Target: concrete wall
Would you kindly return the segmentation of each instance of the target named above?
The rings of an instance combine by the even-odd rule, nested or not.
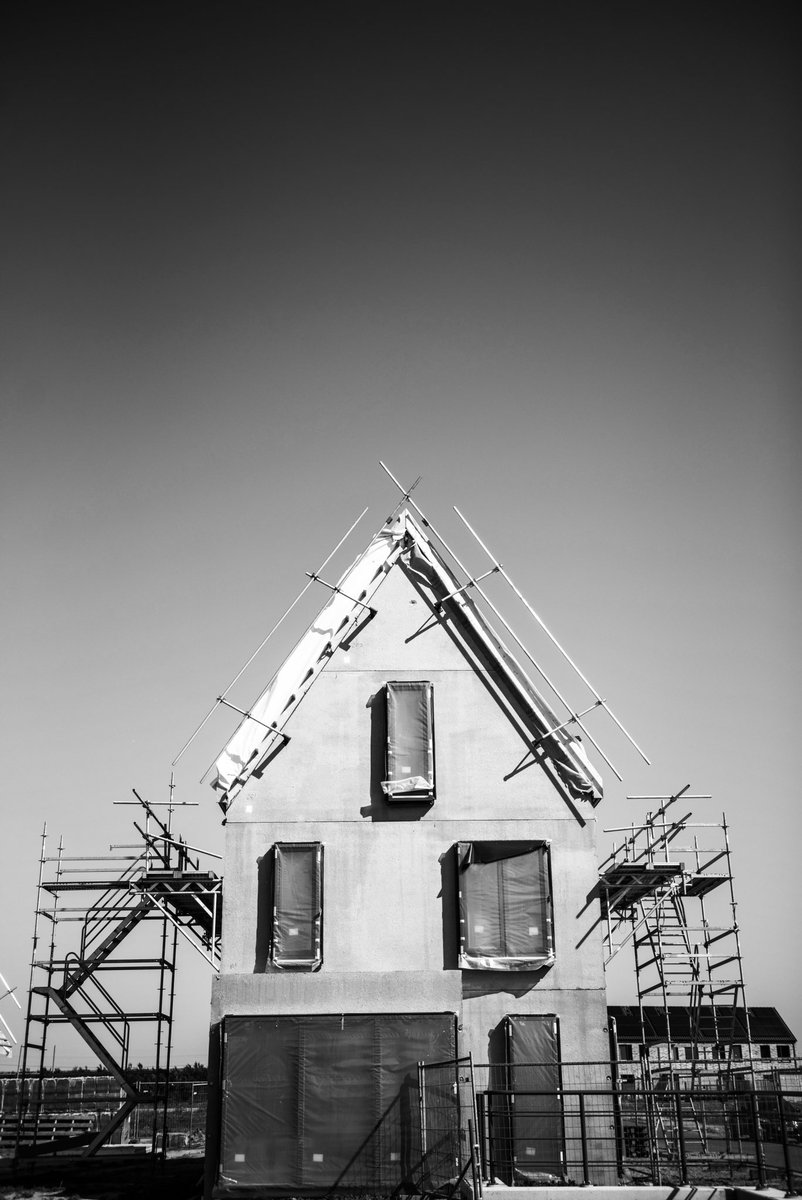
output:
[[[438,623],[425,630],[432,612],[398,565],[381,586],[374,600],[378,613],[347,651],[339,650],[285,728],[292,739],[258,780],[250,779],[228,813],[225,855],[226,894],[221,975],[214,988],[213,1019],[229,1013],[454,1010],[462,1022],[461,1046],[481,1062],[491,1055],[494,1033],[505,1014],[552,1013],[559,1017],[563,1059],[604,1059],[607,1055],[606,1014],[598,904],[590,896],[598,872],[592,810],[583,808],[584,824],[538,766],[504,781],[526,748],[486,683]],[[457,971],[457,917],[454,843],[480,839],[547,839],[551,842],[556,964],[540,972]],[[276,841],[312,841],[324,843],[323,969],[313,974],[275,970],[266,961],[270,906],[269,850]],[[434,684],[436,799],[433,805],[389,803],[379,788],[384,771],[384,710],[382,688],[387,679],[428,679]]]

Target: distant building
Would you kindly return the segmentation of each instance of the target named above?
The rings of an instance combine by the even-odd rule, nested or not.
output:
[[[625,1063],[637,1063],[644,1055],[656,1066],[696,1062],[718,1067],[728,1063],[736,1070],[751,1064],[760,1069],[790,1067],[796,1064],[796,1038],[775,1008],[756,1006],[748,1009],[718,1010],[715,1018],[726,1025],[726,1041],[722,1035],[718,1041],[711,1032],[698,1032],[713,1029],[713,1007],[708,1007],[700,1017],[688,1006],[672,1005],[667,1008],[660,1006],[643,1006],[643,1031],[638,1006],[608,1006],[614,1055],[622,1065],[622,1073],[626,1073]]]

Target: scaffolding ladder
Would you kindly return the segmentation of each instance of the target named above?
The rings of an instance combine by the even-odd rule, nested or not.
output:
[[[730,1079],[736,1047],[746,1040],[748,1052],[747,1070],[752,1057],[749,1012],[746,1005],[728,827],[724,813],[720,822],[696,822],[691,811],[676,819],[669,810],[681,799],[710,799],[687,795],[689,785],[669,797],[629,797],[661,801],[640,826],[608,831],[628,834],[599,868],[606,966],[626,945],[632,947],[641,1031],[641,1057],[648,1063],[649,1042],[655,1043],[655,1029],[666,1048],[667,1087],[697,1087],[699,1071],[710,1049],[717,1073]],[[655,1114],[655,1134],[664,1136],[667,1150],[674,1151],[670,1122],[664,1121],[658,1104]],[[713,919],[710,896],[723,889],[726,899],[718,903]],[[702,1151],[706,1148],[705,1132],[694,1115],[693,1119]],[[680,1060],[680,1043],[688,1057]]]

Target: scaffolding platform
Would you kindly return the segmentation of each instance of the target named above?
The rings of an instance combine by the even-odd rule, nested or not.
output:
[[[43,829],[25,1039],[22,1052],[15,1156],[47,1155],[58,1151],[58,1143],[40,1124],[49,1027],[70,1024],[118,1085],[121,1104],[98,1130],[81,1136],[83,1156],[95,1155],[138,1105],[146,1102],[163,1115],[154,1122],[154,1147],[158,1123],[165,1134],[167,1118],[167,1082],[170,1067],[178,937],[185,939],[216,970],[219,964],[223,889],[221,876],[202,867],[197,855],[204,855],[171,832],[172,800],[166,825],[148,804],[134,793],[145,814],[144,829],[134,822],[142,844],[121,848],[139,851],[134,855],[66,858],[60,841],[56,856],[46,855],[47,830]],[[110,988],[108,972],[156,972],[157,1002],[152,1010],[134,1012],[118,1003]],[[132,1024],[151,1021],[156,1027],[155,1080],[146,1089],[135,1086],[129,1074],[129,1035]],[[134,930],[147,923],[155,925],[156,938],[136,941],[133,955],[127,939]],[[39,953],[39,918],[51,923],[48,954]],[[81,937],[67,939],[61,926],[66,921],[78,924]],[[64,907],[64,898],[86,895],[84,905]],[[116,876],[112,868],[88,865],[99,861],[122,863]],[[128,952],[127,958],[118,953],[123,946]]]
[[[684,885],[684,894],[690,897],[702,897],[728,882],[728,876],[723,874],[690,874],[685,876]]]
[[[735,1012],[744,1011],[748,1023],[726,817],[722,814],[721,822],[696,822],[691,811],[676,820],[670,810],[683,795],[688,799],[710,799],[687,796],[688,786],[672,796],[630,798],[662,801],[641,825],[615,831],[629,834],[601,865],[599,891],[604,928],[605,962],[609,963],[625,945],[633,951],[643,1053],[648,1053],[650,1017],[657,1002],[664,1012],[679,1011],[669,1000],[683,1000],[691,1017],[680,1039],[694,1051],[700,1042],[716,1042],[725,1058],[731,1056],[733,1045],[751,1044],[751,1035],[735,1022]],[[705,901],[725,887],[728,897],[718,902],[719,920],[712,920]],[[665,1041],[669,1057],[673,1062],[675,1033],[667,1021]]]
[[[603,886],[601,895],[605,912],[614,913],[624,912],[653,895],[661,888],[683,877],[683,869],[680,864],[631,862],[614,862],[601,876]]]

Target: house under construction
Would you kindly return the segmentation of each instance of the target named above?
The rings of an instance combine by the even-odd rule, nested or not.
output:
[[[85,1148],[90,1154],[143,1098],[127,1079],[127,1026],[136,1019],[155,1022],[159,1064],[169,1068],[177,938],[190,939],[213,968],[207,1149],[208,1194],[224,1197],[244,1188],[280,1194],[346,1190],[431,1190],[482,1177],[507,1183],[611,1183],[623,1178],[624,1124],[609,1063],[623,1057],[607,1007],[604,964],[623,951],[634,956],[640,1056],[648,1060],[650,1021],[662,1010],[670,1064],[677,1046],[716,1045],[718,1059],[735,1071],[735,1035],[751,1047],[726,822],[699,825],[676,808],[689,789],[661,798],[640,825],[631,827],[599,868],[595,811],[603,797],[601,774],[588,752],[621,778],[598,740],[600,725],[640,749],[476,534],[487,563],[475,573],[463,564],[401,484],[401,501],[350,565],[330,583],[325,563],[308,577],[326,601],[238,725],[215,764],[213,784],[226,824],[222,879],[172,831],[172,803],[165,823],[143,800],[142,847],[124,869],[95,883],[68,878],[65,855],[42,853],[37,910],[54,932],[67,899],[92,889],[93,902],[81,913],[81,948],[60,958],[54,933],[45,954],[37,925],[24,1061],[44,1067],[47,1026],[70,1022],[121,1085],[121,1109]],[[159,1002],[149,1013],[123,1013],[115,1003],[103,968],[121,965],[129,932],[146,920],[159,929],[152,960]],[[579,681],[569,699],[514,631],[489,591],[495,576],[507,584]],[[710,896],[718,890],[728,898],[729,918],[710,920]],[[234,709],[229,688],[215,703]]]

